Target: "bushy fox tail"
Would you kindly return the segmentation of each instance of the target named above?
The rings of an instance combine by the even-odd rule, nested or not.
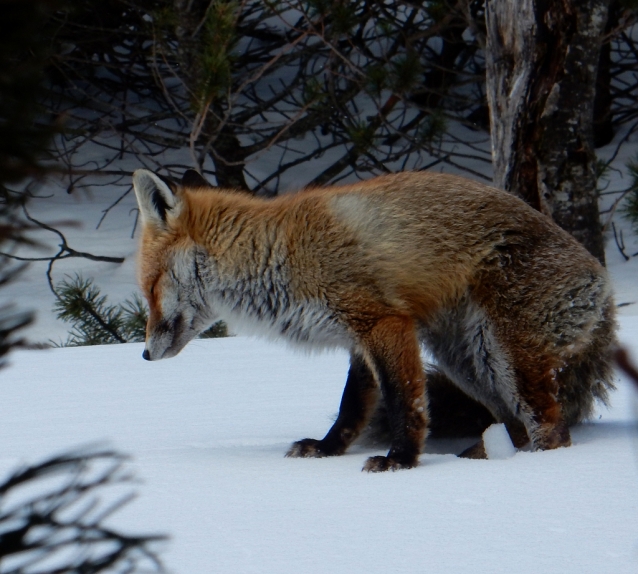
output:
[[[613,316],[613,304],[610,300],[604,310],[602,320],[598,322],[592,334],[592,342],[579,356],[571,359],[569,365],[557,373],[557,377],[559,384],[559,399],[563,412],[564,419],[568,425],[573,425],[588,418],[592,415],[596,400],[608,404],[608,392],[614,390],[613,375],[614,366],[613,353],[616,344],[614,334],[616,326]]]

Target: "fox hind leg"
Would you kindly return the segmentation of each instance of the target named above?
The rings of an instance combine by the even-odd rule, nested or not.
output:
[[[547,450],[571,445],[569,429],[563,415],[562,408],[558,398],[559,393],[554,369],[543,367],[543,361],[519,361],[512,362],[510,371],[511,379],[502,381],[497,378],[492,383],[493,388],[498,389],[499,399],[492,396],[486,402],[498,421],[504,423],[515,447],[519,449],[531,442],[532,450]],[[482,441],[459,455],[466,458],[485,458]],[[514,356],[520,359],[521,353],[512,352]],[[529,366],[525,369],[520,368],[520,364]]]
[[[420,331],[421,340],[431,352],[441,372],[441,376],[445,377],[475,401],[483,405],[492,416],[492,421],[487,417],[481,418],[488,421],[485,428],[492,422],[504,423],[515,447],[520,449],[530,441],[523,417],[526,413],[521,408],[523,401],[519,393],[518,374],[510,352],[502,344],[496,335],[493,323],[476,303],[469,296],[456,307],[447,311]],[[484,446],[481,441],[475,445],[459,455],[466,458],[486,458]],[[467,411],[473,413],[476,409]],[[436,402],[431,406],[436,407]]]
[[[571,445],[571,439],[568,425],[563,415],[563,410],[558,399],[559,387],[554,369],[547,367],[543,367],[542,362],[537,362],[534,368],[530,368],[524,371],[517,369],[517,376],[521,405],[521,409],[524,414],[522,418],[532,442],[533,450],[548,450]]]

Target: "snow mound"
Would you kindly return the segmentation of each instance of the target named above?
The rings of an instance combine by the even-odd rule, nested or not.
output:
[[[482,437],[486,454],[489,459],[504,459],[511,458],[516,453],[516,449],[512,443],[508,433],[504,424],[491,424],[484,432]]]

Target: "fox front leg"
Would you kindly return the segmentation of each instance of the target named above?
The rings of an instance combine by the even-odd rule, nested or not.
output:
[[[370,369],[361,355],[353,353],[351,356],[350,367],[340,406],[338,417],[333,426],[322,440],[312,439],[307,438],[294,443],[285,456],[289,457],[321,457],[341,455],[359,435],[365,426],[377,401],[378,391],[377,384]]]
[[[415,467],[418,463],[418,457],[423,447],[428,424],[427,402],[423,370],[415,328],[412,319],[399,316],[382,318],[363,338],[369,360],[374,370],[383,394],[388,411],[392,434],[391,448],[386,456],[369,457],[362,469],[371,472],[377,472]]]

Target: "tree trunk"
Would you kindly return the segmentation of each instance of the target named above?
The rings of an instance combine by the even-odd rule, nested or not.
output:
[[[547,214],[582,243],[595,256],[604,264],[604,254],[596,185],[596,159],[593,147],[593,111],[596,81],[602,34],[606,25],[609,0],[516,0],[486,0],[487,39],[486,44],[487,94],[491,112],[491,130],[495,185],[519,196],[537,209]]]
[[[214,142],[214,153],[210,152],[209,155],[213,161],[215,166],[215,176],[218,186],[224,188],[236,189],[250,192],[251,190],[246,181],[244,169],[246,157],[245,151],[242,147],[238,138],[230,129],[223,129]]]
[[[201,55],[203,51],[202,42],[206,41],[202,33],[204,22],[211,4],[209,0],[174,0],[175,34],[178,41],[177,54],[180,64],[182,79],[191,94],[193,108],[197,110],[203,103],[197,99],[198,87],[206,73]],[[225,127],[212,144],[216,151],[208,154],[214,163],[217,185],[221,187],[239,189],[246,191],[251,191],[245,179],[244,167],[246,154],[242,150],[239,140],[229,127]],[[200,135],[200,140],[209,140],[209,134],[214,133],[218,123],[213,115],[208,113]]]
[[[618,25],[622,8],[619,0],[611,0],[608,12],[608,19],[604,34],[607,40],[601,45],[596,85],[596,93],[594,102],[593,117],[594,146],[598,148],[608,144],[613,140],[614,134],[612,106],[613,100],[611,88],[612,48],[609,36]]]

